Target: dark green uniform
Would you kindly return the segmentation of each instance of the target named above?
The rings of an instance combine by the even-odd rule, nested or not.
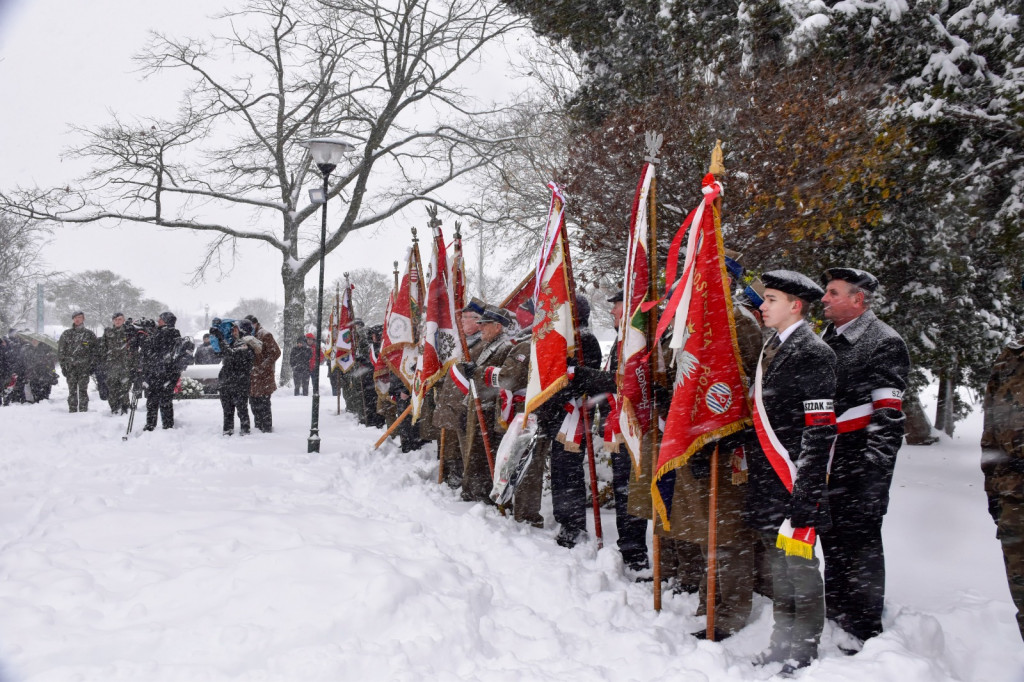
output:
[[[989,501],[989,509],[997,525],[997,536],[1001,542],[1011,595],[1016,606],[1018,627],[1024,637],[1024,336],[1009,346],[997,357],[985,394],[984,403],[984,426],[982,438],[982,469],[985,475],[985,488]]]
[[[62,372],[68,383],[69,390],[68,403],[70,412],[88,411],[88,395],[87,391],[89,378],[95,369],[99,355],[99,346],[97,336],[83,324],[63,331],[58,343],[58,359]]]
[[[129,406],[129,396],[131,385],[138,368],[138,349],[127,325],[106,328],[100,341],[100,362],[105,372],[108,393],[107,400],[113,413],[127,413]]]

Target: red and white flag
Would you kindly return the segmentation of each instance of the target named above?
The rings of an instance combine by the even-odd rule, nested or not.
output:
[[[658,328],[659,336],[673,319],[674,325],[670,348],[674,349],[676,372],[674,392],[656,465],[652,493],[655,508],[667,530],[672,487],[658,485],[665,475],[686,463],[690,457],[708,443],[737,432],[751,423],[734,324],[732,302],[725,266],[720,220],[714,201],[721,193],[721,186],[710,172],[702,181],[704,198],[683,223],[670,249],[666,285],[675,288]],[[676,268],[682,236],[690,228],[682,277],[676,278]]]
[[[419,357],[413,384],[412,401],[414,423],[419,417],[423,402],[432,386],[446,374],[451,366],[463,358],[458,329],[456,327],[455,294],[442,233],[439,227],[434,227],[434,246],[428,274],[425,322],[419,348]]]
[[[343,372],[349,371],[354,364],[353,341],[353,333],[352,324],[354,320],[351,299],[351,291],[354,285],[347,283],[338,305],[338,322],[333,331],[333,347],[334,351],[331,369],[339,368]]]
[[[423,290],[418,245],[414,245],[407,253],[407,264],[397,293],[385,316],[381,350],[381,354],[387,366],[403,383],[411,395],[418,358],[418,339],[417,330],[419,326],[423,295]]]
[[[537,266],[534,292],[535,314],[532,337],[529,373],[525,403],[526,416],[567,385],[567,357],[575,355],[575,322],[570,298],[573,294],[569,287],[568,248],[564,235],[564,198],[556,185],[550,182],[552,197]]]
[[[624,279],[623,316],[618,329],[618,362],[616,378],[618,399],[610,402],[611,410],[607,423],[614,441],[625,445],[638,472],[641,466],[641,442],[644,434],[651,429],[653,414],[652,378],[650,370],[648,321],[653,312],[644,310],[644,304],[648,301],[651,281],[649,244],[650,238],[650,194],[655,174],[655,166],[649,162],[644,165],[633,203]]]

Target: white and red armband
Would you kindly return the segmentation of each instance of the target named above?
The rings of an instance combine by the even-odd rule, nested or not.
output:
[[[484,384],[493,388],[499,388],[498,382],[500,375],[500,367],[490,366],[484,369]]]
[[[886,408],[898,410],[902,410],[902,403],[903,391],[895,388],[887,387],[883,388],[874,389],[871,394],[872,400],[872,408],[875,410]]]
[[[834,409],[834,401],[831,399],[814,399],[803,402],[805,417],[805,426],[822,426],[836,424],[836,419]]]

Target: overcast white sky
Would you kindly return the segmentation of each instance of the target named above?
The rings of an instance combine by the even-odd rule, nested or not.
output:
[[[175,107],[186,81],[166,75],[142,81],[130,57],[146,44],[148,30],[155,28],[174,35],[204,35],[211,29],[208,17],[231,1],[179,0],[172,2],[141,2],[137,0],[0,0],[0,88],[4,103],[0,110],[0,185],[6,189],[16,185],[56,186],[80,174],[83,168],[60,158],[62,150],[76,140],[68,125],[95,125],[110,120],[110,113],[163,115]],[[239,298],[258,296],[282,303],[279,253],[259,245],[240,243],[241,258],[232,271],[219,281],[215,272],[196,288],[188,285],[192,271],[200,260],[205,239],[186,233],[130,224],[117,227],[61,227],[44,253],[50,266],[59,271],[114,270],[145,290],[146,295],[166,302],[179,314],[198,312],[208,303],[213,314],[231,307]],[[326,280],[330,282],[347,270],[366,266],[390,273],[392,260],[401,259],[409,238],[408,221],[391,223],[378,233],[356,233],[326,259]],[[487,98],[499,98],[510,79],[488,75],[478,79]],[[509,59],[506,50],[498,50],[488,60],[488,71],[500,70]],[[328,220],[341,216],[342,204],[334,201]],[[409,217],[421,225],[426,221],[419,206]],[[307,278],[307,286],[316,286],[316,268]],[[472,245],[467,244],[467,257],[475,261]]]

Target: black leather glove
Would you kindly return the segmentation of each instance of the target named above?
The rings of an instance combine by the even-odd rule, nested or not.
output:
[[[472,362],[464,362],[459,364],[459,368],[462,373],[467,379],[470,378],[477,368],[476,364]]]
[[[209,331],[209,333],[220,341],[223,341],[224,337],[223,333],[219,327],[220,326],[212,326]]]
[[[789,503],[788,514],[791,525],[795,528],[813,527],[816,525],[817,509],[818,506],[816,502],[812,501],[801,491],[797,489],[792,496]]]
[[[577,359],[574,354],[573,356],[571,356],[567,357],[567,367],[577,367],[578,365]]]

